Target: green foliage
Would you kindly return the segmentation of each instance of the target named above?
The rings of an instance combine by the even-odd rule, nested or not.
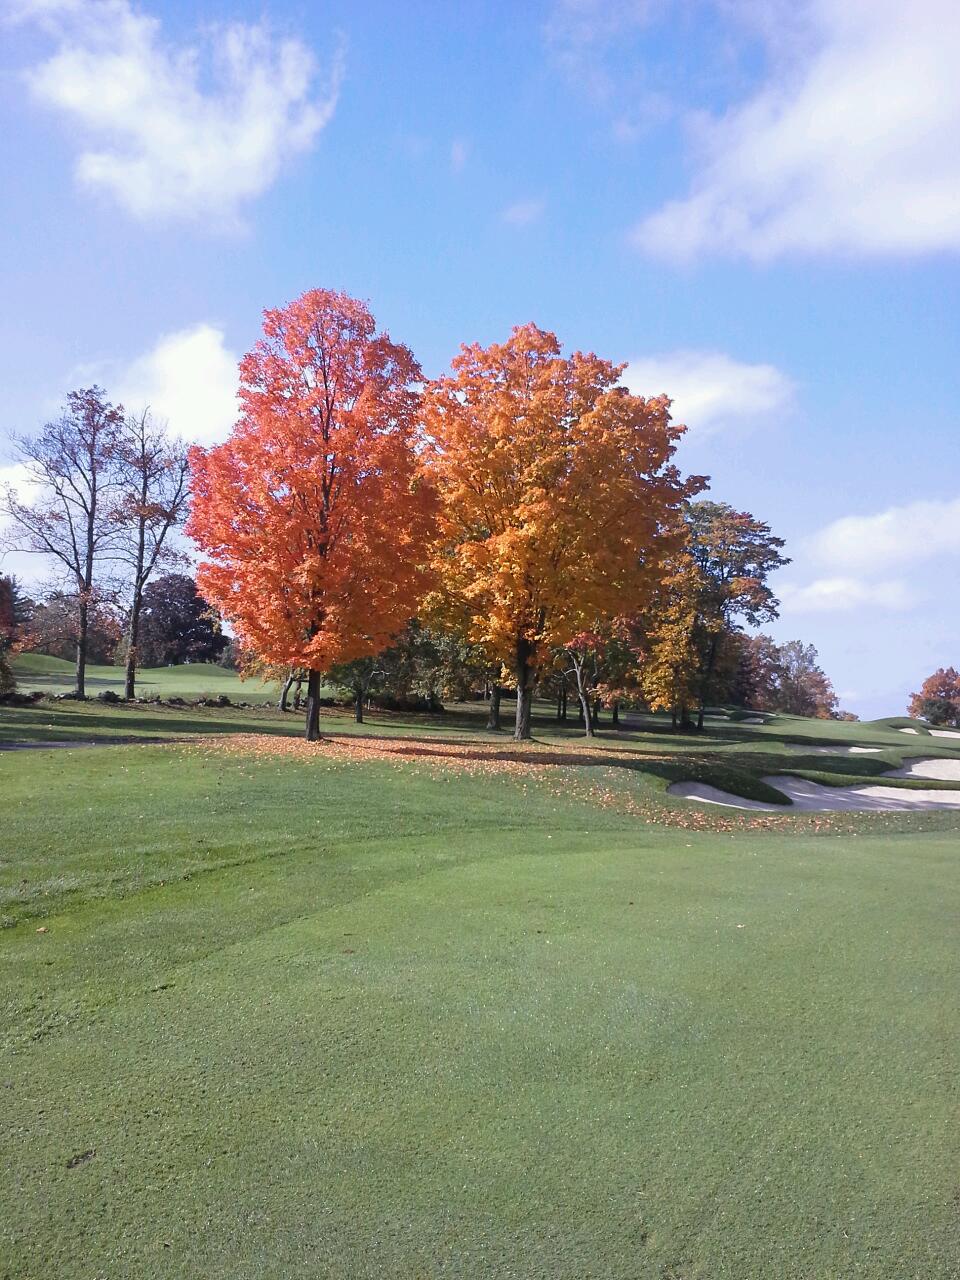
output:
[[[153,580],[144,589],[139,648],[142,664],[149,667],[190,662],[216,662],[229,643],[228,637],[223,633],[219,618],[206,600],[201,597],[192,578],[182,573],[168,573]]]

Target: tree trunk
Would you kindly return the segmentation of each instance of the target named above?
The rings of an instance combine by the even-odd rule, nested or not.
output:
[[[501,701],[503,690],[499,684],[493,684],[490,691],[490,698],[486,728],[491,731],[501,731]]]
[[[288,701],[291,690],[295,682],[295,676],[292,671],[284,681],[278,703],[278,710],[285,713],[288,709]]]
[[[307,741],[316,741],[320,739],[319,724],[319,700],[321,684],[321,672],[310,669],[308,677],[308,688],[305,737]]]
[[[583,665],[574,656],[572,659],[580,711],[580,721],[584,727],[585,736],[592,738],[595,734],[595,723],[590,703],[589,690],[585,681]]]
[[[612,706],[611,721],[613,727],[619,729],[620,725],[619,708],[619,702],[615,701]]]
[[[136,592],[131,611],[128,634],[128,646],[126,660],[125,687],[125,698],[132,701],[135,697],[136,673],[138,665],[138,646],[141,600],[140,592]]]
[[[599,698],[594,700],[592,711],[592,720],[594,729],[598,728],[600,723],[600,714],[602,705]]]
[[[76,654],[76,694],[78,698],[85,698],[85,674],[88,638],[88,602],[84,593],[79,604],[79,621]]]
[[[134,567],[133,594],[131,605],[125,685],[125,699],[130,700],[135,698],[136,673],[138,661],[137,648],[143,588],[144,588],[145,540],[146,523],[143,513],[146,509],[147,497],[147,479],[144,472],[141,480],[140,503],[140,513],[137,529],[137,549]]]
[[[595,727],[591,710],[588,693],[584,690],[578,690],[578,696],[580,704],[580,721],[584,727],[584,732],[586,737],[591,738],[595,736]]]
[[[517,682],[515,732],[514,736],[517,741],[529,740],[531,736],[531,728],[533,677],[530,661],[532,653],[532,647],[527,639],[521,638],[517,644],[516,670]]]
[[[712,637],[707,662],[701,682],[697,723],[697,732],[702,732],[704,727],[705,703],[709,685],[715,667],[719,640],[719,635],[715,632]]]
[[[364,690],[361,688],[355,690],[355,722],[359,724],[363,724],[364,712]]]

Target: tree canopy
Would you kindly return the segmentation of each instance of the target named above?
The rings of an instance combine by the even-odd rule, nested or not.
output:
[[[667,398],[645,400],[618,384],[623,368],[592,354],[563,355],[556,336],[532,324],[515,328],[505,344],[464,346],[452,363],[452,373],[431,384],[426,396],[427,470],[440,496],[440,538],[434,563],[443,591],[460,605],[468,641],[481,645],[513,673],[518,687],[516,737],[529,737],[531,696],[536,671],[552,649],[562,649],[573,637],[646,598],[655,587],[683,499],[703,485],[698,479],[685,482],[671,459],[684,428],[671,422]]]
[[[425,563],[432,535],[430,490],[420,477],[415,450],[422,373],[410,350],[378,332],[368,306],[341,293],[314,289],[284,308],[265,312],[263,336],[241,362],[240,417],[228,441],[211,449],[193,448],[190,456],[193,502],[188,530],[205,556],[197,572],[200,589],[232,623],[242,644],[272,662],[303,667],[311,671],[307,736],[316,737],[320,674],[332,666],[381,651],[412,616],[428,582]]]

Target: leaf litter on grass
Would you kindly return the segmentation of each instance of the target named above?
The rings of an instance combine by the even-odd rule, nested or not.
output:
[[[524,789],[531,784],[561,799],[571,799],[628,815],[647,823],[703,832],[800,831],[806,834],[848,834],[901,827],[889,814],[845,813],[721,814],[664,803],[650,787],[637,787],[630,776],[644,771],[644,765],[676,764],[675,757],[583,745],[566,749],[534,742],[521,744],[469,743],[454,739],[423,739],[376,736],[330,735],[312,743],[300,738],[263,734],[230,734],[206,737],[183,749],[200,757],[268,761],[285,758],[341,770],[357,764],[385,763],[399,770],[411,769],[413,776],[431,775],[439,782],[451,781],[456,776],[476,778],[498,777]],[[910,830],[927,829],[915,820],[929,815],[911,814]],[[599,781],[583,776],[588,768]]]

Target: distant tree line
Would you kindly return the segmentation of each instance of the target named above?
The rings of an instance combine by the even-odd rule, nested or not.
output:
[[[231,643],[215,610],[201,597],[191,576],[177,572],[161,575],[144,586],[138,632],[138,667],[152,667],[193,662],[219,662],[227,658]],[[78,637],[78,602],[75,595],[58,589],[49,589],[36,601],[27,594],[15,577],[0,578],[0,617],[6,617],[5,600],[14,600],[12,624],[4,628],[0,654],[15,648],[63,659],[75,660]],[[120,602],[98,592],[87,609],[87,663],[128,666],[129,624]]]

